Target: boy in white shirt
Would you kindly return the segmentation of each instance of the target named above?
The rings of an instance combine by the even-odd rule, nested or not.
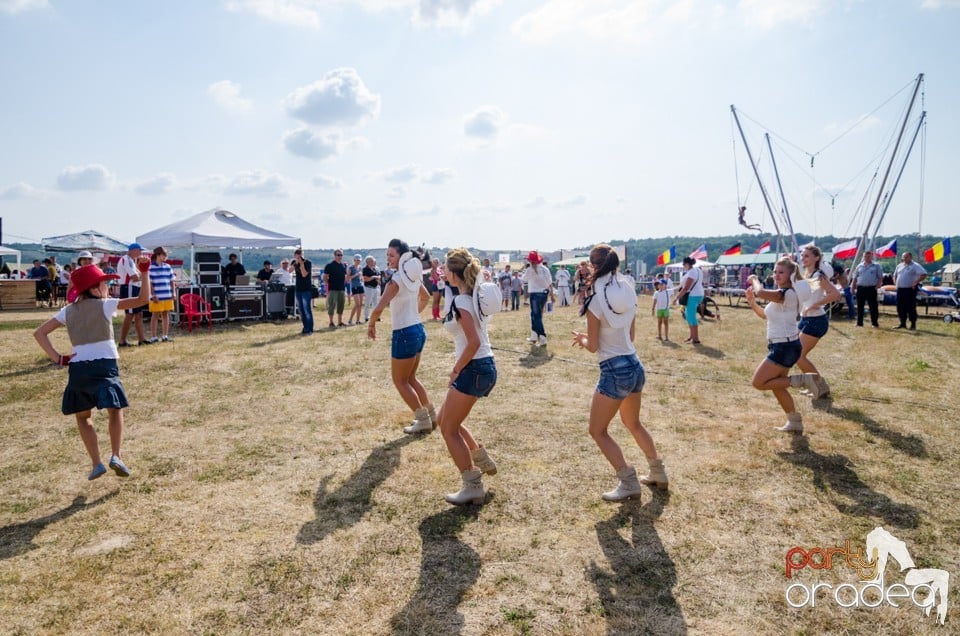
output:
[[[669,343],[669,309],[671,294],[671,290],[667,288],[665,281],[658,279],[655,283],[655,291],[653,297],[653,304],[651,310],[651,315],[655,314],[657,318],[658,339]]]

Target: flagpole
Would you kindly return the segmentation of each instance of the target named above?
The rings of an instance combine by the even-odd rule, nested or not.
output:
[[[874,242],[881,226],[889,209],[893,196],[897,189],[901,179],[915,143],[923,125],[926,115],[926,111],[922,111],[917,127],[908,147],[904,158],[892,187],[884,203],[884,207],[880,214],[871,239],[871,247]]]
[[[744,144],[747,155],[761,191],[766,206],[778,236],[778,254],[781,250],[782,244],[782,236],[766,189],[764,186],[755,163],[748,143],[741,125],[734,104],[730,108],[742,140]]]

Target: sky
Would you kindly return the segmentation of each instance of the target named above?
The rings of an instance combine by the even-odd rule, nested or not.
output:
[[[615,239],[738,234],[737,208],[746,204],[748,221],[774,230],[730,113],[735,104],[766,190],[777,193],[763,134],[768,131],[795,231],[815,235],[857,236],[879,195],[885,162],[918,73],[926,76],[905,135],[909,141],[923,107],[928,114],[881,228],[883,234],[957,234],[956,175],[960,173],[960,0],[170,0],[162,1],[0,0],[0,215],[6,244],[94,228],[124,241],[196,213],[220,206],[264,227],[300,238],[305,248],[378,247],[397,236],[413,244],[507,250],[572,248]]]

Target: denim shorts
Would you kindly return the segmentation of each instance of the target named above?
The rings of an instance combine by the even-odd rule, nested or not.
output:
[[[614,357],[600,362],[601,373],[596,387],[596,391],[609,398],[620,400],[625,399],[629,394],[641,392],[645,383],[645,371],[638,357],[634,354]]]
[[[493,356],[471,360],[461,371],[452,385],[457,391],[478,398],[489,396],[496,383],[497,379],[497,371]]]
[[[827,332],[829,328],[829,321],[826,315],[821,316],[807,317],[802,317],[798,324],[799,331],[806,335],[817,338],[822,338]]]
[[[351,295],[363,295],[364,293],[364,288],[361,284],[361,286],[355,286],[351,287]]]
[[[90,361],[68,364],[68,383],[62,398],[62,414],[67,415],[82,412],[95,408],[102,409],[106,408],[123,409],[129,405],[119,375],[117,359],[98,359]]]
[[[421,322],[392,332],[392,342],[391,357],[395,359],[408,359],[417,356],[423,349],[426,339],[426,332]]]
[[[801,356],[802,346],[799,339],[787,342],[768,343],[768,354],[766,358],[772,362],[782,367],[789,368],[795,365]]]

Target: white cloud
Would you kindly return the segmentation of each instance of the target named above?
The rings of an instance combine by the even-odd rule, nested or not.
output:
[[[400,185],[396,185],[389,190],[387,194],[388,197],[394,199],[400,199],[406,197],[406,190],[404,186]]]
[[[567,209],[580,206],[585,205],[587,201],[587,197],[583,194],[579,194],[564,201],[556,203],[555,206],[556,208]]]
[[[401,183],[406,183],[414,180],[418,177],[420,170],[417,165],[412,164],[410,165],[393,168],[382,173],[382,177],[386,182]]]
[[[943,8],[960,8],[960,0],[922,0],[921,6],[923,9],[936,10]]]
[[[0,191],[0,200],[33,199],[41,199],[47,197],[45,192],[24,182],[19,182]]]
[[[507,122],[507,115],[498,107],[494,105],[483,105],[463,117],[463,128],[466,135],[490,142],[494,142]]]
[[[415,22],[443,27],[464,27],[469,25],[473,18],[480,16],[488,12],[494,5],[499,4],[499,0],[419,0],[415,13]]]
[[[316,175],[312,180],[313,184],[318,187],[331,190],[344,188],[344,183],[339,179],[325,175]]]
[[[381,101],[380,96],[370,91],[365,85],[354,68],[339,68],[330,71],[320,80],[296,89],[285,98],[284,104],[288,114],[302,121],[320,126],[355,125],[379,116]]]
[[[176,177],[170,173],[161,173],[151,178],[143,181],[134,186],[134,191],[143,195],[158,195],[171,191],[176,184]]]
[[[41,10],[50,8],[48,0],[0,0],[0,12],[12,15],[34,10]]]
[[[249,111],[252,106],[251,100],[241,97],[240,92],[241,86],[238,84],[229,80],[223,80],[214,83],[208,86],[207,92],[217,104],[226,110],[239,113]]]
[[[532,209],[543,207],[547,204],[545,197],[541,196],[537,196],[536,198],[524,204],[523,204],[525,208]]]
[[[270,173],[260,170],[251,170],[238,173],[224,190],[224,194],[231,195],[251,195],[263,197],[288,197],[287,180],[277,173]]]
[[[662,3],[644,0],[550,0],[538,8],[520,17],[511,27],[511,31],[523,40],[533,42],[543,42],[567,35],[574,34],[599,39],[614,39],[625,41],[648,40],[651,24],[661,15],[669,20],[687,15],[689,0],[669,4],[665,16],[662,10]],[[654,14],[660,8],[661,14]]]
[[[91,164],[84,166],[69,166],[63,170],[57,179],[57,185],[60,190],[67,191],[90,190],[103,190],[110,189],[115,181],[115,176],[106,168],[99,164]]]
[[[321,26],[318,3],[313,0],[227,0],[224,4],[229,11],[236,12],[249,12],[269,21],[295,26],[316,29]]]
[[[441,185],[453,180],[456,176],[456,172],[452,169],[446,168],[427,171],[422,173],[420,179],[422,183],[433,185]]]
[[[808,23],[825,9],[825,0],[740,0],[737,5],[737,11],[741,14],[744,21],[748,26],[758,27],[765,30],[774,28],[784,23]]]
[[[344,143],[340,132],[319,133],[306,127],[302,127],[283,134],[282,141],[286,149],[293,154],[316,160],[321,160],[339,155],[343,148]]]

